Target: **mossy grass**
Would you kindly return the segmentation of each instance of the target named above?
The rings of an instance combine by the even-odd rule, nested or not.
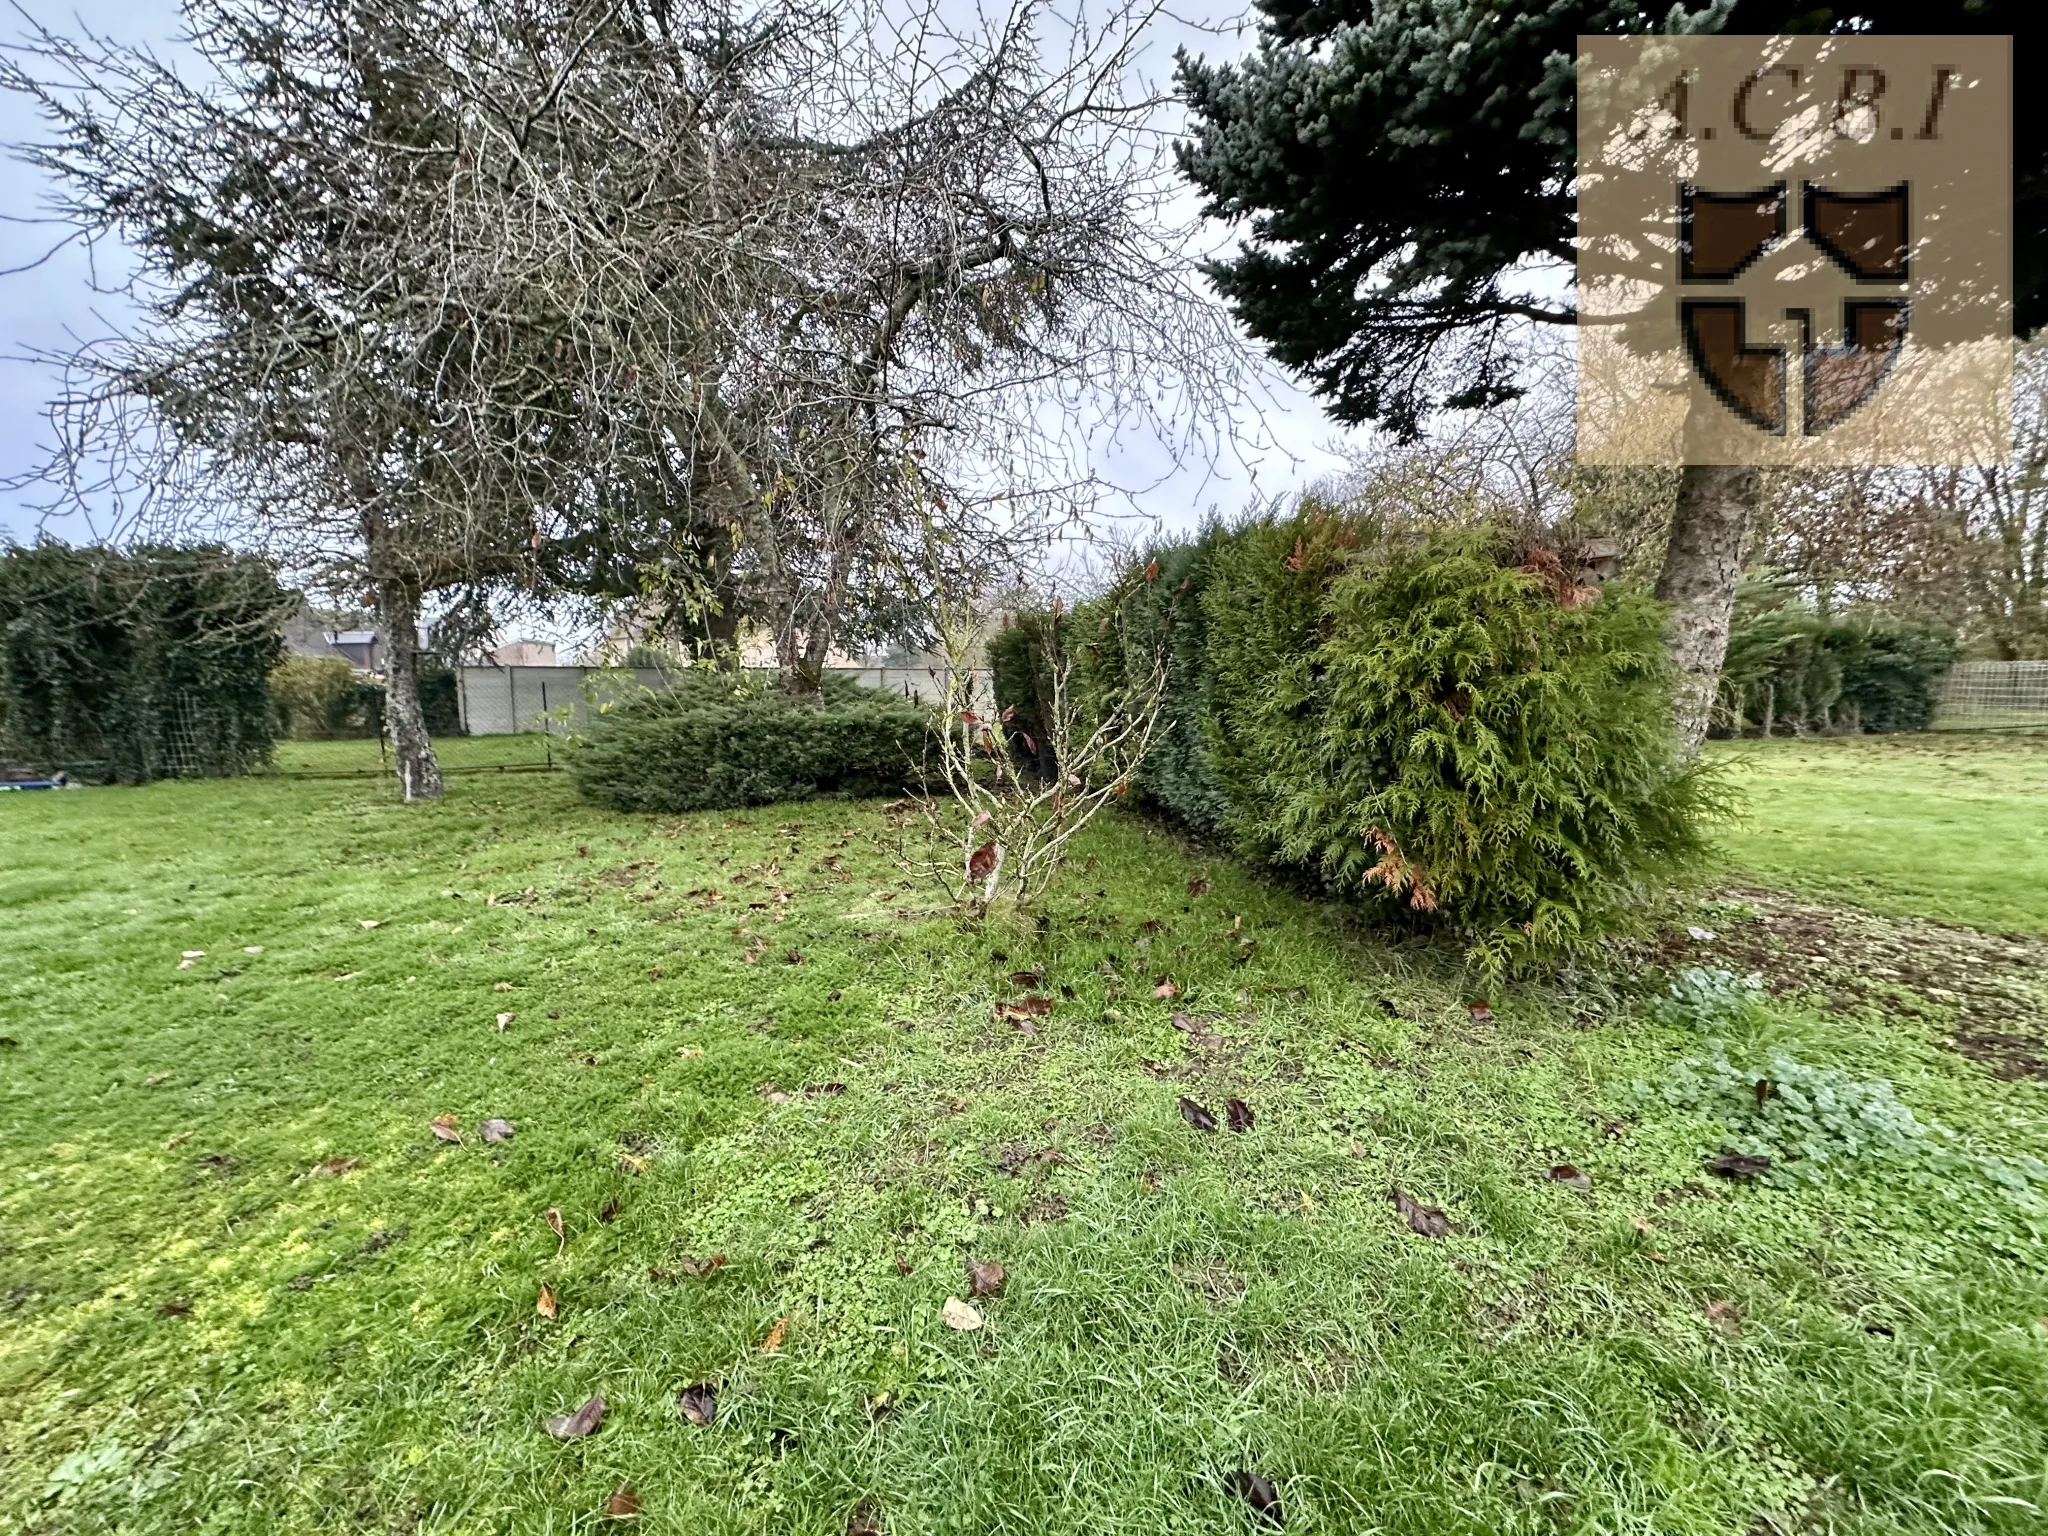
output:
[[[2048,1495],[2048,1250],[2026,1198],[1966,1180],[1920,1183],[1849,1165],[1797,1190],[1725,1183],[1700,1171],[1720,1129],[1694,1113],[1645,1113],[1628,1092],[1700,1052],[1699,1032],[1648,1007],[1663,978],[1622,965],[1475,1001],[1454,951],[1384,940],[1336,905],[1302,899],[1133,817],[1097,825],[1039,924],[965,923],[897,872],[892,818],[872,801],[655,818],[592,809],[557,775],[458,777],[442,805],[399,807],[375,780],[190,783],[0,799],[0,1037],[0,1526],[40,1532],[595,1531],[614,1488],[633,1486],[644,1531],[843,1534],[863,1509],[890,1532],[1252,1532],[1232,1471],[1273,1478],[1292,1532],[2015,1532],[2038,1530]],[[2048,1091],[1997,1081],[1944,1047],[1939,1016],[1840,1012],[1782,997],[1728,1035],[1731,1052],[1772,1050],[1894,1084],[1901,1100],[1979,1149],[2048,1152]],[[973,1333],[940,1324],[970,1256],[1007,1267]],[[1249,1131],[1200,1134],[1177,1111],[1179,1097],[1255,1110]],[[540,1427],[601,1392],[609,1411],[595,1435],[557,1442]],[[1394,1186],[1447,1213],[1450,1237],[1416,1236],[1388,1200]],[[675,1395],[699,1381],[719,1389],[714,1423],[689,1424]],[[1006,1019],[997,1005],[1029,993],[1052,1011]],[[516,1123],[510,1142],[480,1141],[486,1116]],[[1587,1192],[1546,1177],[1564,1163],[1591,1176]]]

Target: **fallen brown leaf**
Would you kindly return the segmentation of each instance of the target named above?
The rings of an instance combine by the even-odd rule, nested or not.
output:
[[[595,1431],[603,1420],[607,1405],[601,1394],[593,1394],[589,1400],[571,1414],[546,1419],[543,1426],[552,1437],[565,1440],[584,1437]]]
[[[610,1519],[631,1519],[637,1517],[641,1503],[639,1495],[628,1484],[621,1484],[610,1495],[605,1512]]]
[[[1255,1122],[1255,1113],[1242,1098],[1232,1097],[1226,1103],[1226,1117],[1229,1128],[1232,1132],[1241,1133],[1250,1129]]]
[[[487,1144],[512,1140],[516,1132],[516,1127],[513,1123],[503,1119],[493,1118],[480,1122],[479,1131],[482,1138]]]
[[[717,1408],[717,1393],[715,1385],[707,1383],[696,1383],[685,1388],[678,1396],[677,1403],[682,1416],[692,1425],[703,1427],[711,1425],[715,1420]]]
[[[941,1307],[941,1320],[948,1327],[957,1331],[972,1331],[980,1329],[983,1325],[982,1316],[977,1310],[958,1298],[948,1297]]]
[[[1451,1225],[1445,1213],[1439,1208],[1422,1205],[1396,1186],[1390,1190],[1390,1197],[1398,1212],[1412,1231],[1427,1238],[1441,1239],[1449,1233]]]
[[[542,1283],[539,1290],[534,1310],[541,1316],[554,1321],[558,1315],[557,1298],[551,1287]]]
[[[1046,983],[1042,971],[1032,970],[1019,970],[1010,974],[1008,979],[1012,985],[1025,989],[1038,989]]]
[[[341,1177],[363,1165],[364,1159],[358,1156],[338,1156],[323,1160],[311,1170],[314,1175],[326,1177]]]
[[[496,1015],[496,1027],[498,1031],[503,1032],[509,1029],[516,1019],[516,1014],[512,1012],[501,1012]]]
[[[1186,885],[1187,893],[1191,896],[1200,896],[1206,894],[1210,888],[1210,881],[1202,876],[1189,879]]]
[[[710,1274],[723,1267],[727,1262],[727,1256],[721,1252],[703,1260],[687,1257],[681,1260],[679,1266],[684,1273],[692,1277],[699,1277]]]
[[[544,1213],[544,1219],[549,1228],[558,1237],[558,1246],[565,1246],[566,1242],[565,1224],[561,1213],[558,1208],[550,1207]]]
[[[1703,1167],[1709,1172],[1721,1177],[1736,1180],[1750,1180],[1771,1168],[1772,1162],[1768,1156],[1743,1154],[1731,1148],[1724,1147],[1703,1161]]]
[[[1161,999],[1171,999],[1182,995],[1183,989],[1168,976],[1161,976],[1157,981],[1153,989],[1154,996]]]
[[[785,1339],[790,1319],[786,1315],[777,1319],[766,1337],[758,1348],[760,1354],[773,1354],[779,1351]]]
[[[451,1113],[444,1113],[430,1122],[430,1130],[440,1140],[446,1143],[462,1144],[463,1139],[456,1116]]]
[[[1213,1114],[1200,1104],[1184,1096],[1178,1099],[1178,1109],[1183,1119],[1194,1129],[1201,1132],[1214,1132],[1219,1126]]]
[[[1003,1288],[1006,1278],[1005,1267],[998,1261],[979,1261],[971,1258],[966,1261],[966,1269],[968,1280],[968,1297],[980,1298],[998,1294]]]
[[[1590,1190],[1592,1183],[1590,1176],[1572,1164],[1550,1166],[1545,1175],[1552,1182],[1563,1184],[1582,1191]]]
[[[1495,1016],[1493,1011],[1487,1003],[1480,1001],[1469,1005],[1469,1014],[1474,1021],[1482,1023],[1491,1022]]]

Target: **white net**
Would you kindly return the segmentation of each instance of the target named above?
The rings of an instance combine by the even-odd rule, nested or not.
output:
[[[1947,673],[1938,688],[1933,729],[2007,729],[2048,727],[2048,660],[1960,662]]]

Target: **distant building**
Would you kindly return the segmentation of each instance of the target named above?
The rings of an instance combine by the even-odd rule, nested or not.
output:
[[[282,635],[289,655],[328,659],[340,658],[344,654],[333,644],[332,634],[301,596],[295,609],[287,615],[282,625]]]
[[[375,630],[343,630],[329,632],[329,641],[335,652],[341,655],[358,671],[382,674],[380,650]]]
[[[553,667],[559,665],[556,645],[550,641],[519,640],[502,644],[487,654],[490,663],[503,667]]]

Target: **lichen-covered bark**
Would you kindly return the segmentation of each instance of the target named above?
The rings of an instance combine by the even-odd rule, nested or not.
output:
[[[406,802],[442,799],[446,787],[425,724],[419,689],[418,664],[418,597],[403,581],[387,573],[372,579],[375,622],[385,681],[385,730],[390,741],[403,798]]]
[[[1670,606],[1668,641],[1679,672],[1674,708],[1680,737],[1688,753],[1697,751],[1707,729],[1726,652],[1747,527],[1760,490],[1759,470],[1751,466],[1688,465],[1682,471],[1666,552],[1655,595]]]

